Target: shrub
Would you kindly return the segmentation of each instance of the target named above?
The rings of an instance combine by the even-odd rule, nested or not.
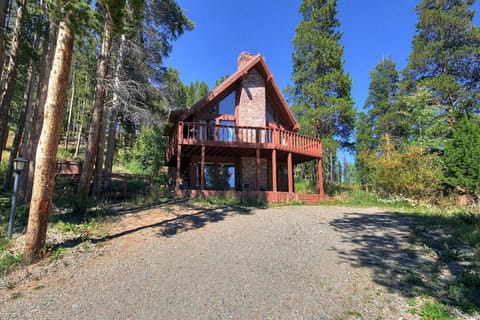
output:
[[[441,178],[441,170],[438,164],[438,157],[434,154],[430,154],[426,152],[425,148],[418,146],[409,146],[396,150],[391,142],[384,141],[378,149],[374,152],[367,150],[360,152],[359,157],[368,172],[366,179],[368,184],[383,197],[394,196],[401,197],[405,197],[418,200],[432,201],[436,193],[440,186]]]

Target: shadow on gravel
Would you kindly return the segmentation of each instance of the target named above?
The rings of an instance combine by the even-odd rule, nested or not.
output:
[[[331,249],[337,251],[342,260],[356,267],[364,267],[372,269],[374,273],[374,281],[392,291],[397,292],[407,297],[421,296],[425,295],[437,298],[444,304],[457,306],[467,312],[472,312],[480,310],[480,280],[473,249],[456,238],[449,235],[440,228],[436,227],[440,221],[433,222],[431,217],[409,215],[398,213],[346,213],[343,218],[333,220],[330,224],[336,231],[342,233],[342,241],[353,248],[347,251],[336,248]],[[455,223],[452,221],[443,221],[440,223]]]
[[[61,243],[56,244],[55,247],[64,247],[69,248],[77,246],[86,241],[93,243],[98,243],[103,242],[124,236],[147,229],[156,228],[160,229],[156,235],[163,237],[171,237],[179,233],[201,228],[208,224],[223,221],[229,216],[239,215],[249,215],[254,213],[251,208],[236,206],[228,206],[210,209],[203,208],[186,203],[183,203],[182,206],[189,210],[194,210],[194,212],[180,215],[174,218],[160,221],[156,223],[141,226],[123,231],[115,234],[111,234],[101,237],[78,238],[67,240]],[[129,210],[117,214],[123,214],[141,211],[141,210],[133,211]],[[160,205],[150,206],[147,208],[159,208]],[[175,204],[179,204],[178,200]]]
[[[203,227],[207,224],[222,221],[228,216],[240,214],[245,215],[253,214],[253,212],[250,208],[240,207],[233,207],[229,206],[215,209],[203,209],[196,207],[192,207],[190,208],[198,210],[196,213],[183,215],[162,222],[156,227],[162,227],[158,234],[159,236],[170,237],[182,232],[197,229]]]

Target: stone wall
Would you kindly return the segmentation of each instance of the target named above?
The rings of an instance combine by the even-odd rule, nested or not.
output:
[[[242,189],[245,189],[247,187],[244,185],[248,184],[248,190],[253,191],[257,190],[256,181],[256,158],[241,158],[241,180]],[[266,191],[268,186],[267,169],[267,159],[260,159],[260,190]]]

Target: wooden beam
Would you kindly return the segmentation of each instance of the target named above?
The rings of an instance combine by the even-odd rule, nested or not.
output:
[[[320,157],[317,161],[317,183],[318,193],[323,196],[324,194],[323,179],[323,175],[322,160]]]
[[[277,192],[277,162],[276,151],[275,148],[272,152],[272,190],[273,192]]]
[[[287,157],[288,167],[288,192],[290,192],[290,193],[294,192],[293,179],[293,170],[292,157],[292,153],[288,153],[288,159]]]
[[[200,188],[201,190],[205,190],[205,145],[202,145],[201,150],[201,157],[200,182]]]
[[[260,149],[256,149],[256,190],[259,191],[260,191],[260,164],[261,166],[260,159]]]
[[[180,190],[181,186],[181,154],[182,150],[181,145],[179,142],[177,145],[177,152],[176,177],[175,189],[177,192],[177,194]]]

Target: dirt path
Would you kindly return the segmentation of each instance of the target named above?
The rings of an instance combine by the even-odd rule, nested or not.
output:
[[[408,217],[379,210],[338,207],[302,206],[250,210],[229,207],[209,210],[178,205],[156,207],[124,215],[112,222],[108,237],[97,242],[84,254],[64,257],[58,261],[55,270],[17,285],[14,289],[0,291],[0,318],[5,319],[360,319],[419,319],[414,313],[416,300],[406,295],[405,269],[428,265],[429,259],[413,254],[409,241]]]

